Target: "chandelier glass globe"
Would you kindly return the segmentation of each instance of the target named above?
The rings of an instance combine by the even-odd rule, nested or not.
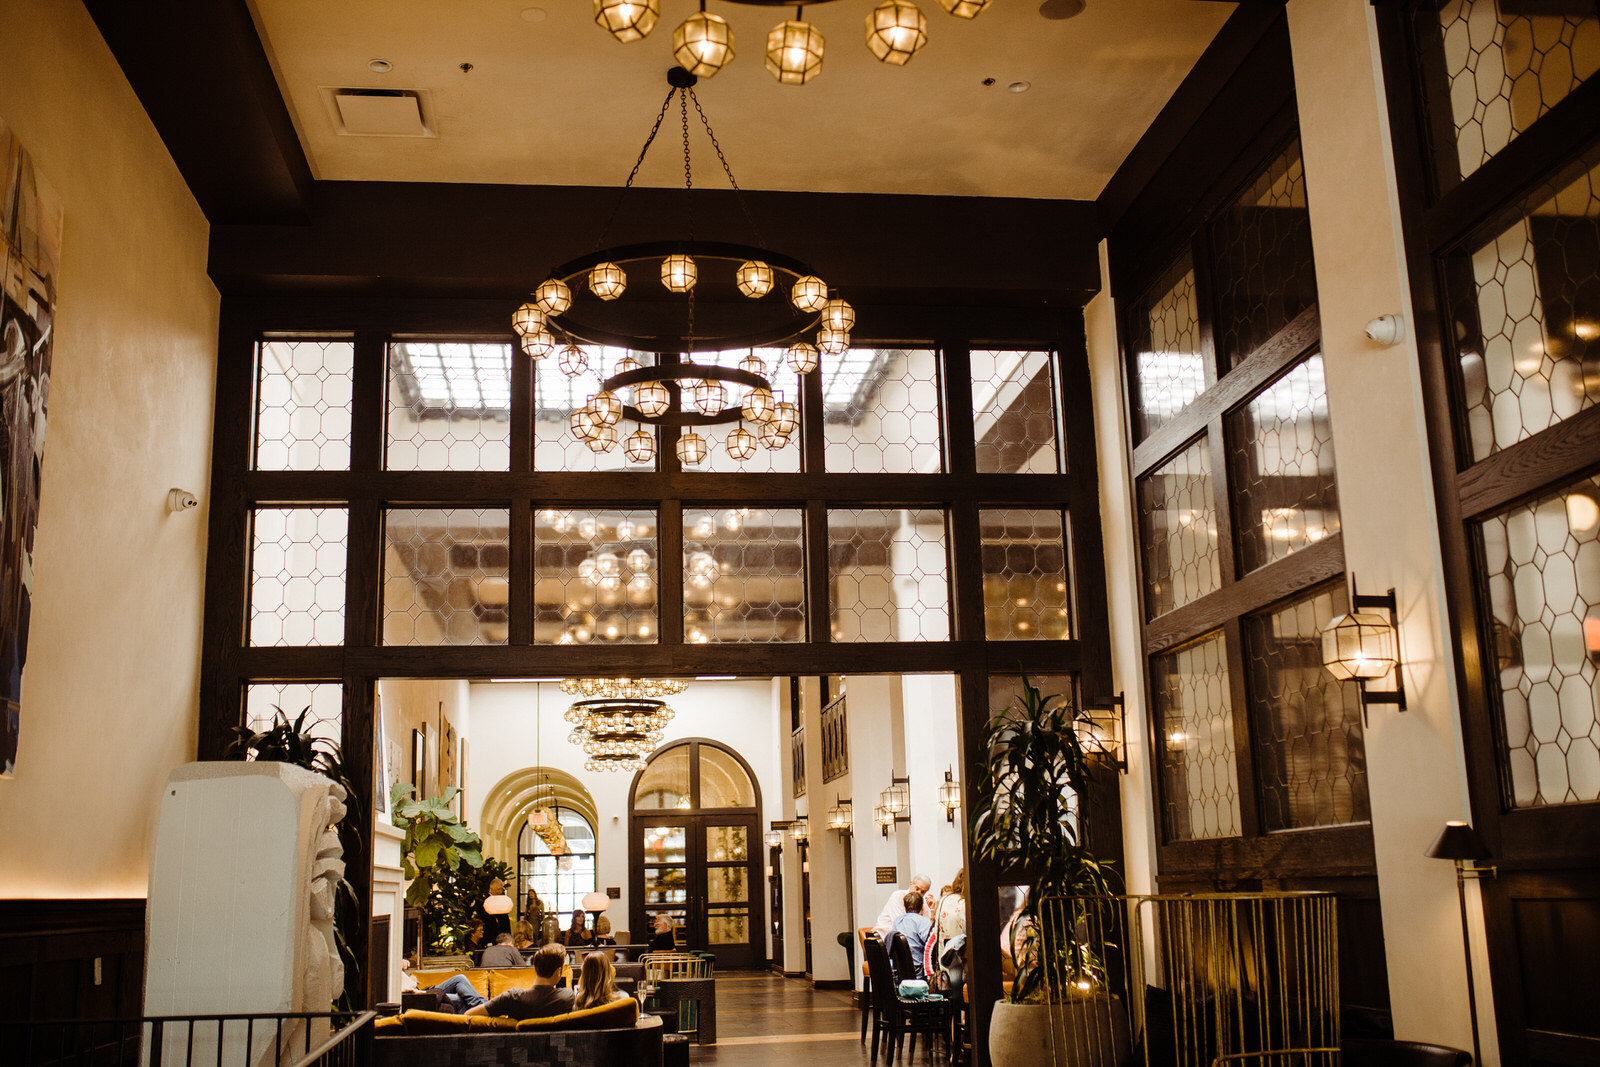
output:
[[[604,426],[613,426],[621,419],[623,412],[623,406],[621,400],[614,393],[607,391],[601,391],[590,398],[589,405],[599,423]]]
[[[764,361],[752,351],[739,362],[738,369],[762,377],[766,377],[766,366]]]
[[[939,0],[942,7],[949,13],[957,17],[968,19],[972,19],[986,9],[991,0]]]
[[[802,312],[814,312],[821,311],[827,303],[827,284],[817,277],[809,275],[797,279],[791,290],[791,297],[793,305]]]
[[[595,430],[593,434],[586,442],[591,450],[596,453],[607,453],[611,451],[617,446],[619,439],[618,431],[616,425],[599,425]]]
[[[748,298],[758,299],[768,294],[774,286],[774,272],[768,264],[758,260],[748,260],[741,264],[736,273],[736,285],[740,292]]]
[[[636,573],[646,571],[651,567],[651,556],[645,548],[635,548],[630,550],[625,558],[628,569]],[[642,430],[638,432],[648,432]]]
[[[905,65],[927,42],[926,19],[918,7],[909,0],[883,0],[866,15],[867,45],[872,54],[881,61],[893,65]]]
[[[768,34],[765,67],[781,84],[803,85],[821,71],[825,42],[823,36],[814,26],[804,21],[787,20],[774,27]]]
[[[574,436],[581,440],[588,441],[600,425],[593,411],[586,406],[573,411],[569,417],[569,427]]]
[[[588,282],[591,291],[602,300],[612,300],[622,295],[626,287],[626,275],[619,265],[608,262],[598,264],[589,271]]]
[[[702,379],[697,382],[692,391],[694,407],[703,415],[717,415],[725,408],[727,401],[727,390],[721,381],[712,379]]]
[[[525,336],[537,330],[543,329],[546,324],[546,314],[530,301],[518,307],[512,318],[512,326],[519,336]]]
[[[741,461],[748,459],[755,454],[757,446],[757,439],[755,435],[741,425],[730,431],[726,438],[726,450],[733,459]]]
[[[565,282],[558,279],[547,279],[539,284],[533,293],[535,306],[549,315],[559,315],[565,313],[571,306],[572,300],[571,291]]]
[[[785,401],[779,401],[775,403],[772,417],[768,421],[768,425],[772,426],[780,434],[786,438],[796,427],[798,423],[798,408],[793,402]]]
[[[743,417],[748,421],[765,423],[770,419],[775,409],[775,399],[771,391],[763,388],[752,388],[745,397],[742,407]]]
[[[641,363],[630,355],[628,355],[619,360],[612,371],[612,375],[619,375],[641,369]]]
[[[662,260],[661,279],[666,288],[674,292],[687,292],[695,286],[697,279],[697,269],[694,261],[690,256],[681,254],[670,254]]]
[[[701,10],[691,15],[675,30],[673,37],[674,55],[681,67],[689,73],[700,78],[711,78],[734,58],[734,40],[732,30],[724,18]]]
[[[524,335],[520,343],[521,350],[526,355],[536,360],[543,358],[553,353],[557,345],[556,338],[549,330],[539,327]]]
[[[659,17],[659,0],[595,0],[594,6],[596,22],[620,42],[627,43],[641,39],[652,31]]]
[[[769,421],[760,427],[759,436],[760,443],[769,450],[777,450],[785,447],[790,435],[780,432],[774,422]]]
[[[792,369],[798,374],[807,374],[817,369],[819,365],[819,351],[815,346],[805,342],[796,342],[788,348],[787,355],[788,361]]]
[[[855,326],[856,316],[852,306],[846,300],[835,298],[827,301],[822,310],[821,326],[848,333]]]
[[[707,443],[704,437],[692,431],[679,436],[675,450],[680,463],[687,467],[699,466],[705,460],[707,453]]]
[[[634,396],[634,405],[643,415],[653,418],[661,416],[668,411],[672,404],[670,392],[665,384],[659,381],[650,381],[637,386]]]
[[[569,378],[575,378],[584,373],[588,368],[588,356],[582,347],[575,345],[566,345],[558,362],[559,369]]]
[[[817,345],[822,354],[830,357],[842,355],[850,347],[850,334],[844,330],[825,328],[818,330]]]

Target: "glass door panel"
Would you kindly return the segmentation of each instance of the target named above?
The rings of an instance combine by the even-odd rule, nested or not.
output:
[[[706,827],[706,846],[707,860],[712,863],[734,861],[745,863],[749,861],[748,844],[748,831],[746,826],[715,825]]]
[[[747,947],[751,937],[750,923],[748,910],[743,908],[733,911],[712,910],[708,912],[707,927],[707,943],[712,946]]]
[[[666,863],[683,864],[688,862],[687,843],[687,827],[682,825],[646,826],[643,830],[644,860],[647,863]]]
[[[748,872],[746,866],[726,866],[710,865],[707,870],[707,902],[711,904],[746,903],[749,898],[747,883]]]

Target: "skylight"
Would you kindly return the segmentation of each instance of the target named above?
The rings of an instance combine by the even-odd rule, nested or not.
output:
[[[403,397],[417,418],[472,419],[508,415],[510,404],[510,372],[511,346],[502,343],[421,342],[400,342],[393,346],[394,373]]]

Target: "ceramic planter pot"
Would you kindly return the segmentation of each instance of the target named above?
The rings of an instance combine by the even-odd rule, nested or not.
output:
[[[1126,1006],[1120,998],[1102,994],[1057,1004],[995,1002],[989,1030],[989,1056],[994,1067],[1120,1067],[1129,1057],[1130,1035]]]

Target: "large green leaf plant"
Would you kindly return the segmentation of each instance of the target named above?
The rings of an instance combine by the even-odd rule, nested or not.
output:
[[[408,782],[394,785],[391,794],[392,823],[406,833],[401,847],[404,875],[411,880],[406,896],[407,905],[423,908],[436,888],[462,865],[476,869],[482,868],[484,863],[481,838],[450,808],[460,790],[452,786],[437,796],[423,800],[414,798],[415,787]]]

